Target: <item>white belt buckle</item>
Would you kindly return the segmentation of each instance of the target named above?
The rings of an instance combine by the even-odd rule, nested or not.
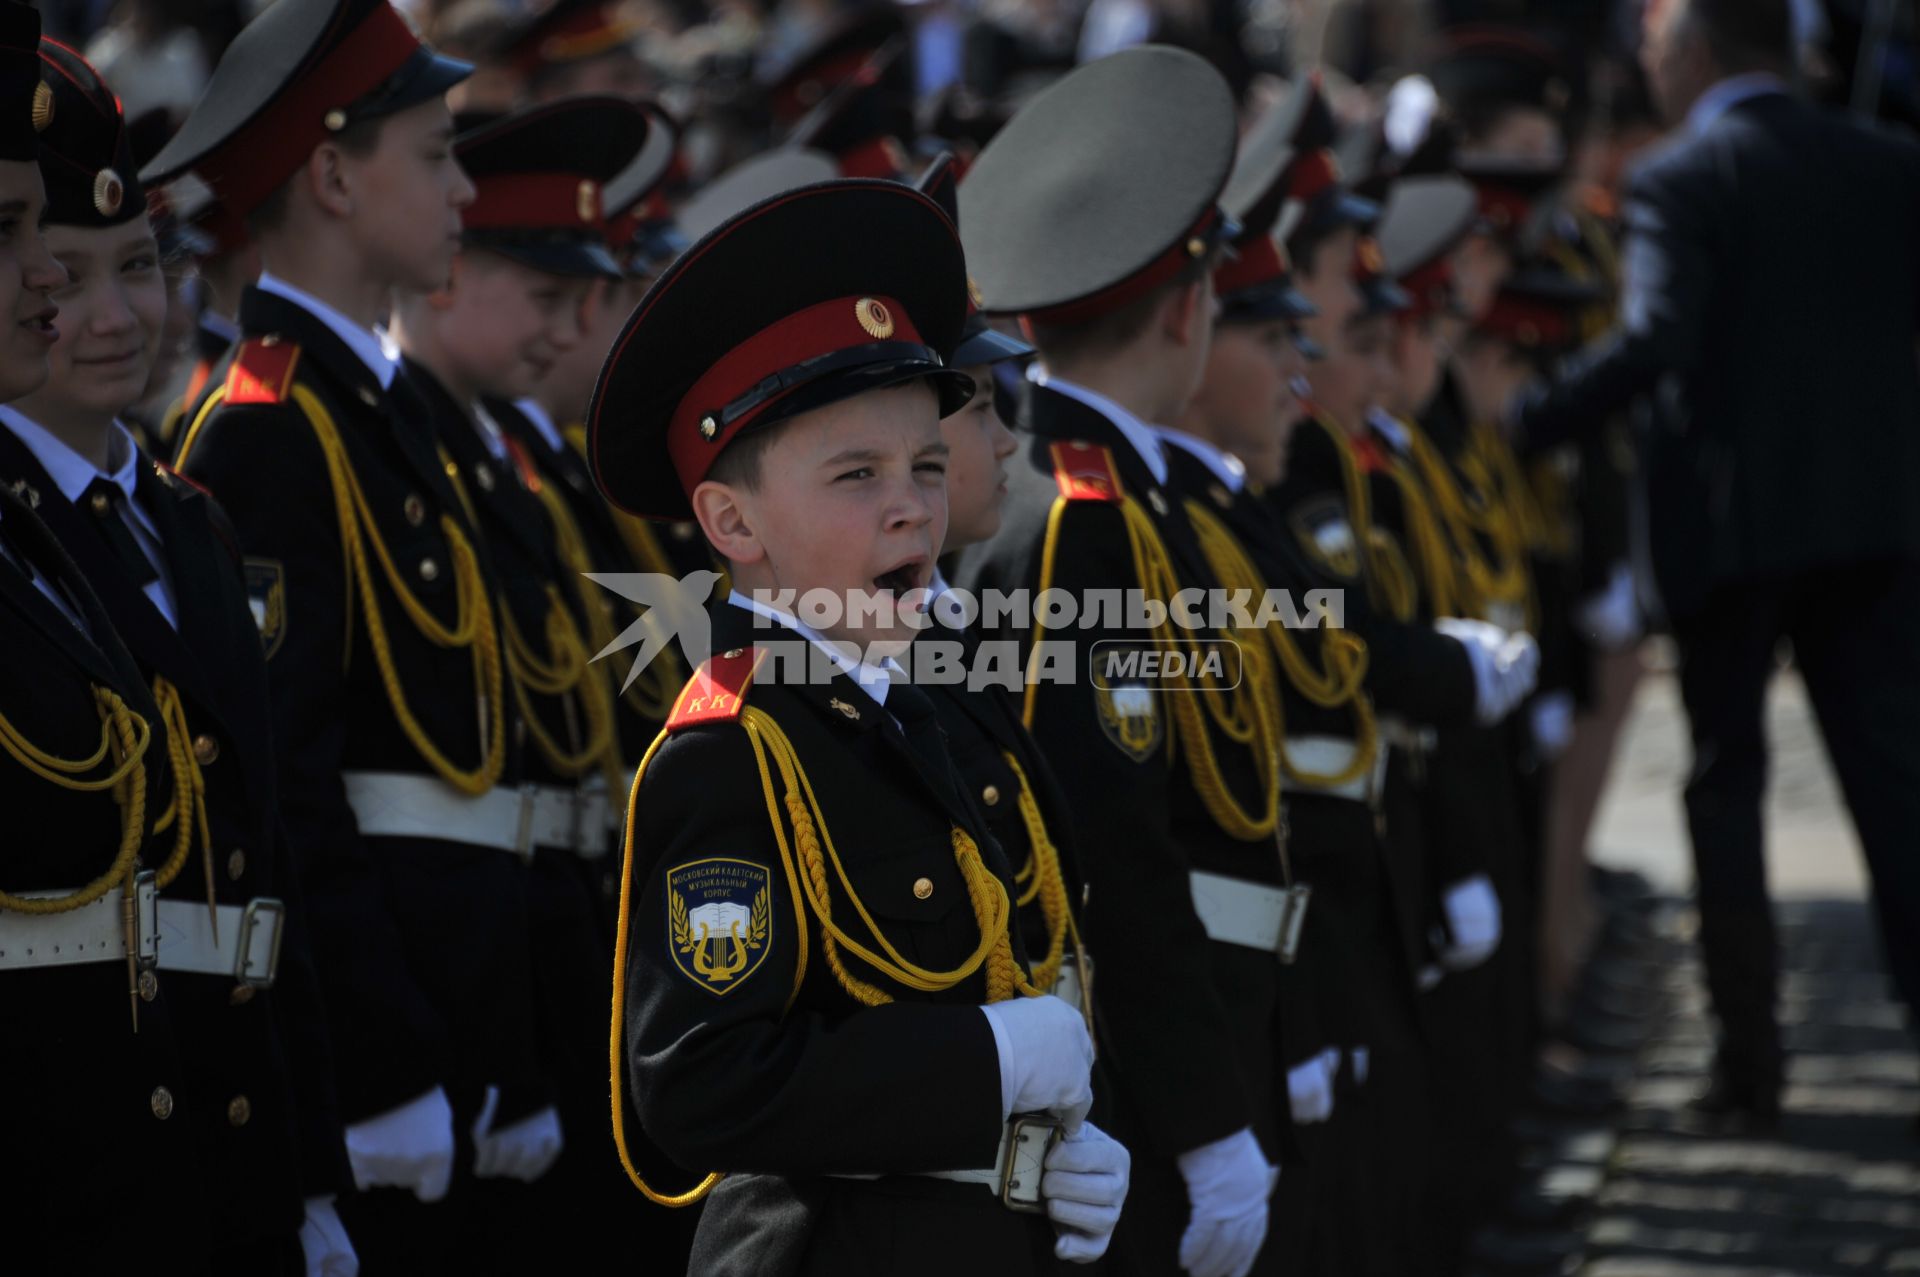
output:
[[[158,901],[155,871],[147,870],[136,873],[133,886],[135,918],[134,957],[141,970],[151,970],[158,962],[161,938],[158,914]]]
[[[1001,1174],[1000,1197],[1005,1208],[1019,1213],[1045,1213],[1045,1201],[1041,1188],[1046,1158],[1064,1136],[1064,1122],[1048,1114],[1021,1114],[1014,1117],[1009,1124],[1006,1148],[1006,1163]]]
[[[285,906],[280,899],[263,897],[250,900],[243,911],[239,933],[235,963],[234,978],[240,985],[261,990],[269,989],[275,983],[282,941]],[[261,963],[255,963],[256,935],[263,924],[269,929],[259,943],[264,949]]]

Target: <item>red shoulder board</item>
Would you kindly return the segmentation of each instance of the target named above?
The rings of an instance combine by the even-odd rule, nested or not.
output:
[[[1379,444],[1372,437],[1362,436],[1351,439],[1352,451],[1359,466],[1363,473],[1383,473],[1390,468],[1389,460]]]
[[[735,648],[708,658],[694,673],[676,700],[666,725],[669,732],[692,725],[737,719],[744,707],[744,698],[762,654],[756,648]]]
[[[237,349],[225,383],[226,402],[233,404],[272,404],[282,402],[291,388],[301,347],[273,338],[257,338],[244,341]]]
[[[1075,442],[1052,444],[1051,451],[1055,476],[1062,497],[1068,501],[1085,500],[1120,502],[1124,494],[1110,450],[1104,446]]]
[[[531,454],[521,442],[511,436],[502,433],[501,439],[524,486],[529,492],[537,493],[541,490],[542,484],[537,464]]]

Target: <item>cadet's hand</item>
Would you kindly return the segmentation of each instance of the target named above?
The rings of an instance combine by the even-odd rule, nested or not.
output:
[[[1533,689],[1538,670],[1539,649],[1530,635],[1505,631],[1487,622],[1464,618],[1442,617],[1433,622],[1436,630],[1461,643],[1467,652],[1474,674],[1476,693],[1476,720],[1489,727],[1505,718]]]
[[[1549,761],[1556,759],[1566,750],[1573,736],[1574,704],[1572,694],[1560,689],[1536,697],[1529,707],[1529,727],[1535,746],[1541,757]]]
[[[436,1202],[446,1196],[453,1170],[454,1148],[453,1114],[444,1090],[438,1086],[407,1104],[345,1129],[345,1142],[356,1185],[363,1190],[381,1185],[411,1189],[422,1202]]]
[[[530,1183],[544,1175],[561,1153],[564,1141],[556,1108],[551,1105],[509,1126],[496,1130],[491,1127],[499,1098],[499,1089],[489,1085],[481,1112],[473,1127],[476,1178],[511,1178]]]
[[[1046,1158],[1042,1186],[1050,1219],[1057,1225],[1056,1257],[1068,1262],[1089,1263],[1105,1254],[1129,1186],[1130,1156],[1125,1147],[1088,1122],[1078,1130],[1057,1144]]]
[[[1292,1118],[1297,1126],[1328,1121],[1334,1111],[1333,1069],[1326,1053],[1322,1053],[1289,1070],[1286,1077]]]
[[[335,1208],[332,1194],[306,1198],[305,1215],[298,1235],[304,1256],[307,1277],[357,1277],[360,1270],[357,1255]]]
[[[1628,563],[1615,563],[1610,571],[1607,586],[1581,600],[1573,610],[1575,625],[1593,642],[1605,651],[1614,652],[1624,650],[1641,636],[1643,627],[1632,570]]]
[[[1069,1004],[1055,996],[1020,997],[981,1007],[992,1027],[999,1056],[1003,1121],[1015,1113],[1051,1112],[1065,1119],[1069,1135],[1076,1131],[1092,1103],[1091,1070],[1095,1052],[1082,1015]]]
[[[1281,1173],[1266,1160],[1250,1128],[1227,1138],[1180,1155],[1176,1162],[1187,1184],[1191,1206],[1190,1222],[1179,1247],[1179,1263],[1194,1277],[1246,1277],[1257,1258],[1268,1229],[1269,1199]]]
[[[1437,936],[1437,955],[1440,965],[1448,971],[1463,972],[1481,965],[1497,950],[1501,936],[1501,906],[1491,882],[1484,874],[1477,874],[1450,885],[1443,893],[1442,905],[1447,924],[1446,932]]]

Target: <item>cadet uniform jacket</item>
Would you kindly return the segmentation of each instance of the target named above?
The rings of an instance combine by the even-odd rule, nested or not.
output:
[[[518,781],[513,705],[471,648],[435,644],[402,605],[402,587],[438,625],[495,631],[493,575],[436,450],[423,405],[401,376],[384,392],[375,374],[322,321],[291,300],[251,288],[240,306],[244,338],[182,443],[182,471],[211,490],[234,520],[254,601],[263,616],[282,817],[306,886],[335,1053],[342,1118],[351,1125],[446,1084],[457,1108],[489,1083],[515,1095],[539,1089],[522,862],[510,853],[434,837],[361,834],[343,774],[364,771],[437,776],[419,742],[441,752],[450,767],[485,777],[491,755],[503,786]],[[339,447],[330,453],[306,408],[309,402],[331,417]],[[343,508],[363,554],[349,557],[343,545]],[[472,548],[456,559],[453,538]]]

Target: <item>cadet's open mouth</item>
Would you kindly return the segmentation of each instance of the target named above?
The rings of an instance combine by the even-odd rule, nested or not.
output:
[[[924,557],[916,556],[872,578],[876,591],[889,592],[900,595],[926,584],[929,561]]]

